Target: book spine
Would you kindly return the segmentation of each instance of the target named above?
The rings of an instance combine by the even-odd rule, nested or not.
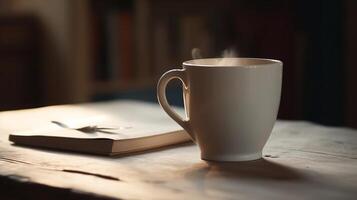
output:
[[[138,0],[134,2],[135,16],[135,54],[136,60],[135,58],[136,71],[135,75],[136,75],[138,79],[146,79],[150,77],[151,71],[151,48],[150,50],[151,44],[150,40],[151,36],[151,26],[150,28],[151,20],[151,12],[150,1],[144,0]]]
[[[38,20],[30,16],[0,16],[0,80],[2,84],[0,84],[0,91],[4,91],[0,99],[0,110],[5,110],[26,108],[40,105],[43,95],[41,92],[43,84],[41,84],[43,70],[40,66],[40,61],[41,31]]]
[[[106,27],[105,32],[106,30],[107,46],[106,44],[107,52],[107,65],[105,66],[107,69],[106,71],[108,80],[114,80],[119,78],[118,74],[120,70],[120,64],[119,59],[120,61],[119,49],[118,47],[120,35],[117,27],[118,25],[118,13],[114,11],[112,11],[106,14]]]
[[[119,76],[121,80],[129,80],[133,78],[133,23],[132,25],[133,19],[132,14],[128,11],[122,11],[118,16],[118,28],[119,36],[120,36],[118,40],[119,44],[118,47],[120,56],[119,65],[121,67],[119,71]]]
[[[154,43],[153,47],[154,53],[154,73],[157,79],[162,74],[170,67],[174,67],[175,66],[170,66],[170,45],[169,47],[170,42],[169,40],[168,25],[165,19],[156,19],[156,21],[154,25]]]

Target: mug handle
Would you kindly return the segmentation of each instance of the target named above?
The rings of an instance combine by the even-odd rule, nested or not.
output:
[[[184,97],[186,96],[188,92],[187,83],[186,73],[186,69],[174,69],[169,71],[168,71],[162,75],[158,82],[157,89],[157,96],[159,103],[166,113],[175,121],[186,130],[187,133],[189,134],[193,141],[195,141],[195,137],[191,129],[190,123],[190,119],[186,115],[186,119],[184,119],[172,109],[167,100],[166,95],[166,89],[167,85],[171,80],[175,79],[179,79],[182,83],[183,85]],[[187,114],[187,108],[185,100],[184,103],[185,111]]]

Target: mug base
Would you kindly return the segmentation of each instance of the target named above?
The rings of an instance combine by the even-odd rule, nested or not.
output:
[[[203,160],[210,161],[214,161],[231,162],[244,161],[248,161],[257,160],[262,158],[262,152],[258,152],[258,153],[249,154],[231,155],[203,155],[202,153],[201,158]]]

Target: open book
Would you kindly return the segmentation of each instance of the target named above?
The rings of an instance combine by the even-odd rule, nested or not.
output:
[[[27,120],[27,126],[24,126],[9,136],[9,140],[16,144],[50,148],[88,153],[108,155],[117,155],[147,150],[156,148],[190,141],[190,137],[185,131],[166,115],[158,104],[140,102],[136,101],[111,101],[113,102],[74,105],[54,106],[20,111],[16,111],[17,113],[16,120]],[[114,128],[100,132],[89,132],[77,130],[89,125],[107,128]],[[59,126],[51,121],[57,121],[67,126],[67,128]],[[175,109],[182,114],[183,109]]]

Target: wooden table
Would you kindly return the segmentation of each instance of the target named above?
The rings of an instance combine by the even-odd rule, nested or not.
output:
[[[195,145],[189,144],[123,157],[104,157],[23,147],[12,145],[8,140],[8,135],[13,131],[26,128],[30,123],[36,123],[37,116],[30,117],[32,110],[0,112],[0,199],[22,199],[32,197],[40,199],[189,199],[357,199],[357,131],[353,129],[326,127],[303,121],[278,121],[275,126],[271,137],[264,150],[264,159],[249,162],[235,163],[223,163],[207,162],[200,160],[199,151]],[[58,107],[56,115],[60,114],[81,116],[93,111],[107,113],[114,112],[110,107],[116,102],[109,104],[93,104]]]

